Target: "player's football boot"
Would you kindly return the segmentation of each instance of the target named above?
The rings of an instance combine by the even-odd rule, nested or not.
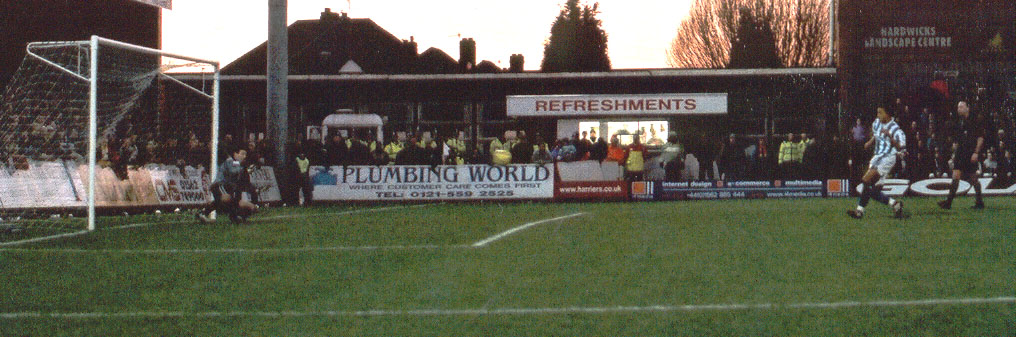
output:
[[[856,209],[852,209],[854,210],[849,210],[848,209],[847,214],[853,218],[858,219],[859,219],[863,218],[864,212],[860,211]]]
[[[903,216],[903,205],[902,201],[896,200],[894,204],[892,206],[894,217],[898,218],[902,218]]]

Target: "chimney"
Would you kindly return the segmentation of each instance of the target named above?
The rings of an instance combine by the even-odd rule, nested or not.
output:
[[[416,56],[418,53],[418,46],[416,42],[415,41],[415,37],[413,36],[412,35],[408,41],[404,40],[403,39],[403,44],[405,47],[408,53],[412,56]]]
[[[524,71],[524,56],[521,54],[512,54],[510,57],[510,62],[509,71],[515,73]]]
[[[475,41],[471,38],[465,38],[460,41],[460,57],[459,62],[460,66],[464,69],[473,69],[476,65],[476,45]]]
[[[328,20],[330,19],[334,19],[338,17],[336,13],[332,12],[330,8],[325,8],[323,12],[321,12],[320,19],[322,21]]]

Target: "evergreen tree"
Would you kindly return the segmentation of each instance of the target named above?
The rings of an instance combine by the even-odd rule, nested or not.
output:
[[[598,12],[598,3],[591,6],[587,5],[580,6],[577,0],[568,0],[555,21],[552,25],[550,37],[545,45],[544,57],[541,66],[542,71],[549,72],[607,71],[611,68],[609,58],[607,54],[607,34],[601,29],[601,21],[595,17]]]
[[[731,43],[729,68],[779,68],[783,66],[776,48],[776,39],[769,22],[772,18],[756,14],[743,7],[740,10],[739,21],[734,38]]]

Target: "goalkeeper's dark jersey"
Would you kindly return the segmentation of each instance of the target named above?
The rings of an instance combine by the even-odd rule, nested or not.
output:
[[[975,115],[970,115],[966,118],[957,116],[954,120],[951,126],[951,134],[953,141],[958,145],[955,154],[968,156],[973,154],[976,149],[978,138],[983,138],[985,134],[985,127]]]
[[[240,162],[235,160],[232,158],[228,158],[220,165],[214,182],[222,185],[229,191],[236,190],[245,171]]]

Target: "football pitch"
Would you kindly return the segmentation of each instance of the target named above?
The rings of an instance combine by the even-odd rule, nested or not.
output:
[[[362,204],[267,209],[240,226],[221,219],[214,225],[197,225],[192,213],[100,218],[100,230],[59,240],[0,247],[0,336],[114,335],[311,335],[446,336],[610,335],[937,335],[1016,336],[1016,198],[987,198],[988,209],[971,211],[972,198],[960,197],[951,211],[937,209],[933,198],[905,198],[909,218],[895,220],[887,207],[873,202],[863,220],[850,219],[844,211],[855,206],[854,198],[657,202],[580,203],[523,202],[513,203]]]

